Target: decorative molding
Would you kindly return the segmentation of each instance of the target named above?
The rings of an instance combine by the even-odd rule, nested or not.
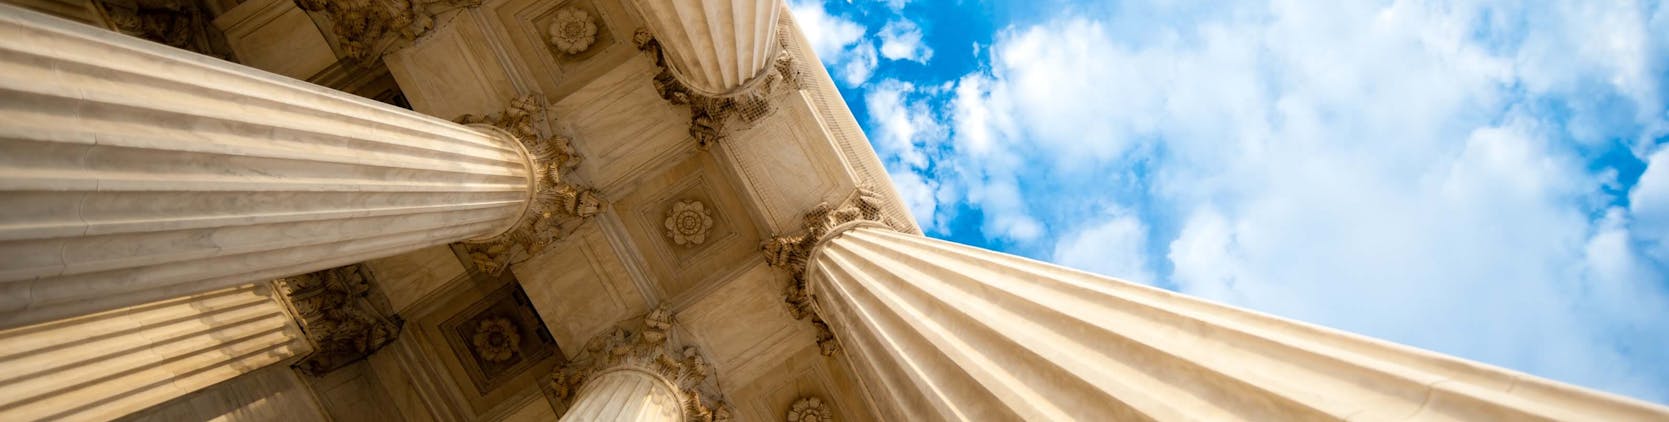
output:
[[[428,33],[434,26],[434,16],[448,11],[479,6],[482,0],[294,0],[298,7],[306,11],[324,15],[332,24],[332,32],[335,36],[343,57],[360,62],[368,62],[385,54]]]
[[[664,225],[667,230],[665,235],[673,240],[675,244],[682,246],[693,246],[703,244],[714,223],[710,210],[699,200],[677,201],[668,211]]]
[[[772,99],[780,94],[799,90],[802,85],[801,76],[793,56],[779,48],[772,65],[733,93],[722,96],[703,95],[688,88],[678,77],[668,62],[662,46],[646,28],[638,28],[633,37],[633,41],[639,50],[653,56],[656,65],[660,70],[653,78],[654,86],[661,97],[673,105],[688,105],[691,113],[690,134],[703,150],[725,139],[729,131],[745,129],[773,111]]]
[[[554,20],[547,29],[548,41],[560,51],[570,55],[576,55],[584,52],[594,44],[598,31],[598,27],[588,12],[574,7],[567,7],[557,11]]]
[[[364,358],[384,346],[394,341],[405,321],[393,312],[387,301],[375,284],[368,268],[361,263],[275,280],[275,284],[281,297],[314,347],[314,351],[293,366],[311,375],[320,376]]]
[[[794,402],[786,416],[786,422],[834,422],[833,412],[827,402],[816,396],[810,396],[799,399]]]
[[[732,420],[733,411],[719,388],[711,366],[697,348],[672,338],[673,313],[663,306],[646,313],[642,320],[642,327],[635,330],[619,327],[592,338],[579,353],[547,378],[546,391],[559,415],[565,413],[575,402],[581,389],[593,376],[610,369],[627,367],[646,371],[664,378],[675,387],[683,403],[687,422],[715,422]]]
[[[178,48],[235,62],[236,57],[220,30],[212,24],[212,16],[192,1],[139,1],[99,0],[95,4],[106,16],[111,27],[121,33]]]
[[[592,188],[566,183],[562,177],[576,168],[580,160],[568,137],[555,134],[546,116],[547,104],[541,95],[528,95],[513,100],[505,111],[483,116],[467,114],[454,119],[457,123],[489,125],[503,130],[513,136],[528,154],[534,186],[531,202],[516,226],[492,238],[463,242],[472,260],[484,273],[497,274],[514,264],[536,256],[583,221],[599,212],[602,205],[599,193]]]
[[[812,302],[806,292],[806,267],[814,248],[832,233],[838,225],[859,221],[871,221],[902,232],[902,225],[882,213],[883,203],[877,194],[860,186],[848,199],[838,206],[821,203],[805,214],[802,220],[802,232],[794,235],[779,235],[763,242],[762,247],[767,264],[787,272],[791,277],[785,292],[785,301],[791,315],[798,319],[810,318],[816,330],[821,353],[826,356],[832,355],[841,348],[825,322],[814,311]]]

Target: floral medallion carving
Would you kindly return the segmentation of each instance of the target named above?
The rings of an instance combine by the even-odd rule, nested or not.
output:
[[[520,335],[509,319],[500,317],[481,320],[478,329],[472,340],[473,344],[484,360],[492,362],[502,362],[509,359],[514,354],[520,343]]]
[[[598,28],[590,14],[577,8],[569,7],[557,11],[554,19],[547,29],[548,41],[558,50],[568,54],[579,54],[590,48],[595,43]]]
[[[792,405],[786,417],[787,422],[833,422],[833,413],[828,404],[821,399],[813,396],[799,399]]]
[[[485,395],[506,384],[547,359],[561,359],[562,352],[537,314],[520,283],[507,276],[500,279],[508,282],[446,320],[439,323],[439,329],[477,393]]]
[[[692,246],[699,245],[705,242],[706,238],[714,223],[711,213],[703,203],[697,200],[690,200],[676,202],[669,211],[665,221],[666,235],[678,245],[685,246]]]

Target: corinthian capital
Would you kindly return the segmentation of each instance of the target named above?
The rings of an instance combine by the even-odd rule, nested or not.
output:
[[[513,137],[527,155],[532,187],[530,200],[515,226],[494,237],[464,242],[473,262],[485,273],[499,273],[510,265],[536,256],[579,223],[599,212],[602,205],[600,197],[594,189],[570,183],[563,179],[580,161],[568,137],[556,134],[547,116],[545,99],[537,94],[515,98],[504,111],[487,115],[462,115],[455,122],[489,127]]]
[[[673,336],[674,315],[662,306],[642,316],[641,324],[626,324],[592,338],[581,352],[547,377],[545,383],[547,396],[559,413],[565,413],[577,400],[582,387],[596,375],[606,371],[626,368],[654,374],[675,388],[684,408],[685,420],[689,422],[730,421],[732,411],[719,388],[711,366],[697,348]]]
[[[705,149],[722,140],[732,131],[746,129],[773,111],[772,99],[803,88],[801,77],[793,57],[783,48],[777,48],[770,63],[755,76],[732,90],[720,94],[705,93],[692,88],[682,80],[674,65],[669,63],[666,48],[647,29],[639,28],[633,38],[639,50],[651,56],[660,70],[653,78],[653,83],[660,96],[671,104],[689,106],[691,115],[689,134]]]
[[[882,203],[879,195],[865,188],[858,188],[843,202],[837,206],[824,203],[817,206],[803,216],[801,232],[776,236],[763,242],[761,247],[768,265],[781,270],[790,276],[784,295],[784,300],[791,314],[797,319],[810,318],[817,331],[819,347],[824,355],[830,355],[839,350],[838,344],[826,324],[815,313],[810,298],[806,293],[806,266],[818,244],[833,236],[837,236],[840,230],[855,224],[865,224],[882,226],[901,231],[900,225],[882,213]]]

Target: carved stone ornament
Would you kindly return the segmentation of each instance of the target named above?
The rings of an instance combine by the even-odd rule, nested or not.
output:
[[[710,212],[701,201],[694,200],[676,202],[669,211],[665,221],[666,235],[678,245],[692,246],[702,244],[714,223]]]
[[[473,345],[482,358],[491,362],[501,362],[509,359],[519,347],[521,338],[515,326],[507,318],[493,318],[480,321],[479,328],[472,340]]]
[[[768,265],[788,273],[790,277],[784,300],[795,319],[810,319],[816,329],[821,353],[826,356],[831,355],[839,350],[839,345],[825,322],[814,313],[811,299],[806,293],[806,266],[813,248],[835,227],[845,223],[862,220],[876,222],[900,231],[901,225],[882,214],[882,203],[876,194],[866,188],[860,188],[837,208],[826,203],[820,204],[804,216],[802,222],[802,233],[793,235],[779,235],[763,242],[762,247]]]
[[[645,314],[642,328],[635,330],[619,327],[592,338],[580,352],[546,379],[546,391],[559,415],[566,413],[587,381],[594,375],[613,368],[630,367],[657,374],[673,384],[684,406],[686,422],[711,422],[732,420],[732,410],[725,400],[712,373],[712,368],[695,346],[678,346],[683,342],[673,338],[672,325],[675,317],[664,306]]]
[[[801,76],[793,58],[784,47],[779,49],[772,66],[750,83],[747,88],[727,96],[715,97],[698,94],[680,82],[668,63],[661,45],[647,29],[639,28],[634,35],[633,40],[639,50],[653,56],[656,65],[660,70],[653,78],[654,86],[662,98],[675,105],[689,105],[691,114],[690,135],[696,139],[703,150],[727,137],[727,131],[744,129],[770,113],[772,109],[771,99],[779,95],[799,90],[802,86]]]
[[[122,33],[178,48],[235,62],[235,56],[220,30],[212,25],[213,16],[199,7],[199,2],[176,0],[99,0],[94,2],[116,30]]]
[[[586,11],[575,8],[569,7],[557,11],[554,19],[547,30],[549,42],[559,50],[569,54],[578,54],[584,52],[595,42],[598,29],[591,16]]]
[[[802,398],[794,402],[786,416],[786,422],[834,422],[833,413],[828,404],[816,396]]]
[[[464,115],[454,120],[459,123],[492,125],[514,135],[527,152],[535,168],[531,172],[535,180],[536,190],[530,207],[515,227],[503,234],[491,239],[464,242],[472,261],[485,273],[498,274],[510,265],[533,257],[601,209],[601,199],[595,190],[562,181],[564,175],[578,165],[580,158],[575,152],[569,138],[555,134],[546,117],[546,106],[543,96],[531,95],[514,99],[505,111],[484,116]]]
[[[428,33],[434,26],[434,19],[438,14],[457,9],[480,6],[481,0],[294,0],[298,7],[306,11],[324,14],[332,23],[332,31],[344,57],[359,61],[378,57],[392,50],[401,42],[410,42]]]
[[[391,308],[376,286],[367,269],[361,263],[280,279],[274,281],[285,303],[292,311],[315,350],[294,366],[310,375],[319,376],[364,358],[395,339],[403,324],[403,319],[393,313]]]

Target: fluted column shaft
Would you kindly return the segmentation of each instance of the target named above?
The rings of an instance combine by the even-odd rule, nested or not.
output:
[[[646,371],[629,368],[618,368],[593,376],[580,391],[574,403],[562,417],[560,421],[675,422],[683,420],[682,403],[674,386],[667,381]]]
[[[1669,420],[1669,408],[1568,385],[1421,350],[1204,301],[1168,291],[1086,273],[1000,253],[897,232],[867,223],[849,223],[817,246],[808,265],[808,286],[818,311],[848,353],[859,376],[889,420],[1334,420],[1338,419],[1521,420]]]
[[[159,404],[240,375],[308,352],[310,346],[267,284],[241,286],[36,325],[0,330],[0,420],[108,420]]]
[[[0,203],[0,301],[0,327],[18,326],[339,266],[434,245],[494,235],[508,229],[526,208],[532,187],[528,156],[513,137],[500,131],[467,127],[310,84],[0,4],[0,100]]]
[[[728,96],[763,75],[773,61],[776,50],[777,23],[782,7],[782,0],[636,0],[649,28],[665,50],[665,56],[677,78],[696,93],[712,97]]]

